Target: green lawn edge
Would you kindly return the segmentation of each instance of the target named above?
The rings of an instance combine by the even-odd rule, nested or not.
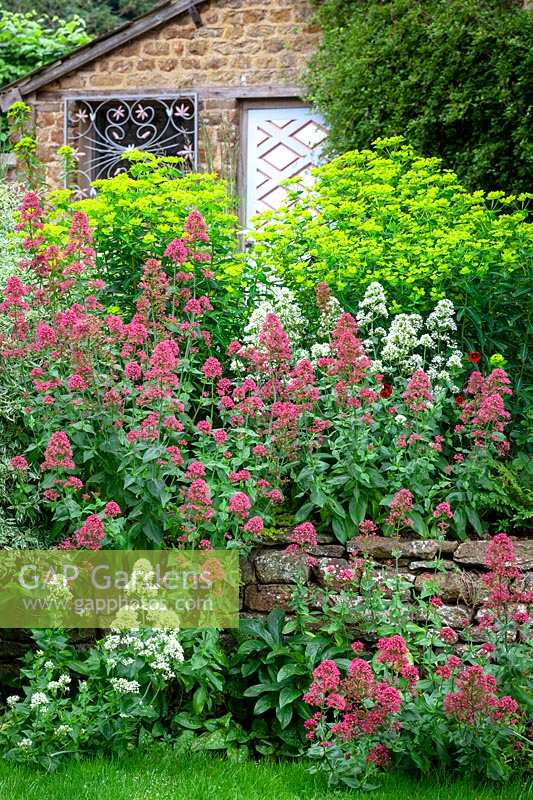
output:
[[[72,762],[54,774],[39,773],[32,769],[0,762],[0,799],[5,800],[238,800],[318,800],[365,797],[375,800],[530,800],[533,796],[533,783],[524,781],[503,785],[475,785],[467,779],[453,780],[444,774],[421,778],[393,772],[383,775],[382,786],[369,794],[357,792],[328,790],[324,777],[308,775],[304,762],[271,762],[267,761],[235,763],[213,754],[177,753],[170,748],[162,747],[154,750],[133,752],[127,759],[115,760],[96,759]]]

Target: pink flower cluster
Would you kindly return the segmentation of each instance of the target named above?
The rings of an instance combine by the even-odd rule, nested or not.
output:
[[[344,313],[339,318],[333,330],[331,338],[331,347],[334,357],[328,361],[323,359],[318,361],[328,368],[329,374],[339,376],[350,386],[360,384],[371,364],[370,359],[366,356],[363,345],[357,334],[358,327],[356,319],[348,313]],[[345,396],[345,392],[342,388],[339,394],[341,398]]]
[[[522,589],[520,585],[522,574],[516,565],[516,559],[513,542],[505,533],[498,533],[488,543],[485,561],[485,565],[489,572],[483,575],[482,579],[489,592],[488,597],[484,600],[483,605],[487,612],[494,612],[480,621],[481,627],[489,627],[495,623],[497,617],[511,617],[510,609],[520,603],[527,605],[533,603],[533,592]],[[519,616],[519,621],[523,618]]]
[[[462,407],[460,432],[465,428],[473,439],[476,446],[483,449],[491,442],[495,443],[500,453],[504,455],[508,452],[509,444],[503,435],[506,424],[510,418],[510,414],[505,407],[505,396],[511,396],[510,381],[504,370],[495,368],[485,379],[478,370],[471,373],[465,392],[470,398]]]
[[[519,710],[516,702],[511,696],[497,697],[497,684],[494,676],[485,672],[482,666],[474,665],[465,668],[456,678],[457,691],[449,692],[444,699],[444,710],[447,715],[472,727],[483,722],[488,718],[499,720],[505,719],[510,725],[515,721]]]
[[[410,688],[414,689],[419,679],[419,673],[417,668],[412,664],[409,652],[405,641],[402,636],[398,635],[392,635],[394,636],[381,638],[378,642],[378,652],[377,661],[388,666],[394,672],[400,675],[406,680]]]
[[[249,515],[252,505],[251,501],[248,495],[243,492],[236,492],[230,499],[227,509],[241,519],[246,519]]]
[[[414,412],[421,412],[427,410],[428,404],[433,400],[433,396],[431,392],[431,382],[429,376],[422,370],[418,368],[412,376],[402,397],[409,409]]]
[[[314,715],[307,727],[307,738],[313,741],[316,737],[317,729],[326,724],[330,737],[342,743],[363,735],[372,737],[392,724],[394,715],[400,711],[402,703],[401,693],[395,687],[385,682],[376,680],[371,665],[363,658],[355,658],[349,664],[346,676],[343,680],[337,665],[333,660],[325,660],[313,671],[313,682],[303,698],[308,705],[320,708],[320,713]],[[330,712],[333,712],[333,722],[328,722]]]
[[[75,464],[73,458],[73,453],[69,438],[65,432],[56,432],[51,435],[44,453],[44,460],[41,465],[41,470],[65,469],[66,470],[75,469]]]
[[[445,536],[450,526],[449,520],[453,519],[453,512],[448,502],[442,502],[437,505],[433,511],[433,517],[438,521],[437,526],[442,535]]]
[[[407,489],[400,489],[394,496],[391,501],[389,508],[389,513],[385,521],[389,525],[393,526],[396,528],[408,527],[412,525],[412,519],[407,515],[411,512],[414,500],[411,492]]]
[[[70,537],[64,540],[58,545],[58,549],[67,550],[72,550],[83,549],[96,551],[100,549],[105,538],[105,529],[101,519],[94,514],[89,516],[83,525]]]
[[[298,525],[293,529],[289,536],[290,543],[286,549],[287,554],[295,554],[304,551],[308,548],[312,548],[317,546],[317,533],[313,523],[306,522]]]

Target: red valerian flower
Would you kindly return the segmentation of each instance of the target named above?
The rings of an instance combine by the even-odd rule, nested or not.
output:
[[[25,457],[21,455],[17,455],[10,459],[10,466],[15,470],[22,472],[28,471],[29,465]]]
[[[392,394],[393,389],[392,385],[385,383],[382,388],[380,392],[380,397],[384,399],[389,398]]]
[[[481,353],[477,351],[472,351],[474,352],[469,352],[467,355],[468,361],[472,364],[478,364],[481,359]]]
[[[460,407],[464,405],[465,401],[465,399],[463,395],[457,395],[455,398],[455,403],[457,407]]]
[[[427,407],[427,403],[433,401],[433,396],[430,390],[431,386],[430,378],[423,370],[417,369],[413,374],[410,379],[405,392],[401,395],[405,401],[407,406],[414,412],[426,411]]]
[[[377,743],[369,752],[366,758],[367,763],[374,763],[377,767],[384,768],[389,765],[391,758],[390,752],[387,747],[380,743]]]
[[[114,501],[109,501],[104,508],[104,513],[107,518],[113,518],[121,515],[122,512],[120,506]]]

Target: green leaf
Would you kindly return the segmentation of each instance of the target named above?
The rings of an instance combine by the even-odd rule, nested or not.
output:
[[[337,517],[332,517],[332,528],[334,533],[336,537],[341,543],[345,543],[349,537],[349,532],[347,529],[346,521]]]
[[[196,715],[201,715],[207,701],[207,692],[205,686],[199,686],[194,693],[192,701],[193,709]]]
[[[293,711],[290,705],[282,706],[278,706],[276,709],[276,716],[280,724],[282,729],[287,728],[291,721],[293,716]]]
[[[302,664],[287,664],[280,668],[277,674],[277,681],[280,683],[287,679],[296,675],[301,675],[306,674],[307,670],[306,666]]]
[[[253,713],[257,715],[263,714],[268,710],[276,706],[276,696],[271,694],[260,698],[255,704]]]
[[[291,703],[295,700],[300,698],[302,694],[300,690],[294,687],[287,686],[280,690],[278,705],[282,708]]]

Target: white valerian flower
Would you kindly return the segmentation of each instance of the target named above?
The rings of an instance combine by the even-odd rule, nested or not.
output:
[[[31,739],[26,737],[27,738],[22,738],[18,743],[18,747],[22,749],[28,749],[32,747],[33,743]]]
[[[122,694],[139,694],[140,688],[140,684],[134,680],[130,681],[124,678],[111,678],[110,682],[113,688],[117,693]]]
[[[450,369],[457,368],[461,368],[463,364],[463,357],[461,351],[455,350],[448,358],[446,364],[447,368]]]
[[[420,340],[420,345],[425,348],[433,348],[434,344],[433,339],[430,334],[426,333],[421,336],[419,342]]]
[[[399,414],[395,416],[395,421],[399,424],[404,424],[407,420],[407,419],[404,415],[400,414]]]
[[[51,691],[62,689],[66,688],[71,682],[71,677],[67,674],[62,674],[58,680],[52,680],[47,684],[47,688]]]
[[[48,599],[52,602],[59,604],[69,604],[72,599],[72,594],[68,587],[68,582],[65,576],[60,574],[54,574],[47,580],[46,585]],[[38,654],[43,655],[43,654],[40,650]]]
[[[366,352],[371,355],[374,360],[380,357],[386,335],[386,331],[383,325],[389,314],[387,309],[385,293],[382,284],[373,281],[366,289],[363,299],[359,302],[356,316],[364,347]]]
[[[320,358],[326,358],[331,356],[332,354],[331,348],[329,343],[317,343],[312,345],[310,352],[310,359],[312,363],[316,364]]]
[[[68,725],[64,724],[62,724],[57,727],[54,732],[55,736],[69,735],[72,731],[72,727]]]
[[[403,360],[402,366],[404,370],[409,374],[411,374],[417,370],[422,368],[424,363],[423,358],[420,354],[416,353],[412,353]]]
[[[386,298],[383,286],[378,282],[372,282],[367,288],[362,300],[358,303],[358,310],[356,316],[358,323],[362,328],[374,328],[376,323],[379,318],[388,318],[389,314],[387,309]]]
[[[416,351],[419,345],[419,336],[423,323],[422,317],[417,314],[399,314],[393,318],[390,328],[384,339],[383,347],[380,354],[383,364],[388,371],[393,372],[398,371],[404,374],[408,374],[421,366],[423,362],[422,358]]]
[[[8,696],[6,702],[8,706],[12,708],[13,707],[21,700],[20,696],[16,695],[10,695],[12,696]]]
[[[45,668],[50,670],[54,668],[54,664],[51,660],[47,660],[44,664],[44,666]]]
[[[31,697],[30,704],[31,709],[49,704],[49,700],[47,696],[44,692],[35,692]]]
[[[426,327],[432,335],[441,337],[457,330],[457,326],[454,319],[455,311],[453,303],[447,299],[442,299],[436,304],[435,308],[429,315],[426,321]]]
[[[131,630],[122,634],[113,633],[107,636],[103,644],[104,649],[109,653],[108,662],[111,666],[115,666],[119,660],[114,654],[118,651],[124,653],[128,651],[132,652],[137,656],[144,658],[153,670],[163,675],[167,680],[175,676],[180,664],[184,661],[184,652],[175,629],[157,629]],[[121,661],[125,658],[122,655]]]

